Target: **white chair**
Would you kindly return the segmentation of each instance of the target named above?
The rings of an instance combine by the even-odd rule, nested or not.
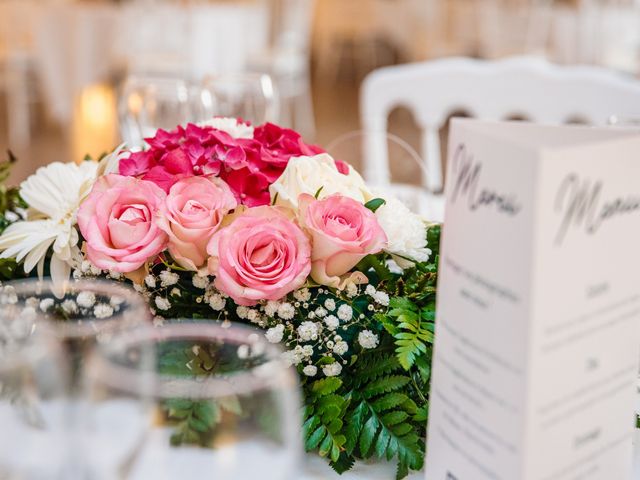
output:
[[[439,133],[453,112],[464,111],[474,117],[497,121],[518,115],[536,123],[561,124],[578,119],[592,125],[606,125],[613,114],[622,117],[637,117],[640,113],[640,83],[607,70],[594,67],[559,67],[537,58],[520,57],[495,62],[456,58],[378,69],[365,78],[361,92],[361,123],[367,134],[365,138],[363,172],[367,181],[377,185],[387,185],[391,183],[386,137],[388,114],[397,106],[410,107],[422,132],[422,157],[425,162],[422,183],[426,192],[439,192],[443,185]]]

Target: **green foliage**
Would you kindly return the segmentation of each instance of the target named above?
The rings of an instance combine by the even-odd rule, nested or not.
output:
[[[375,198],[373,199],[372,199],[366,203],[365,202],[365,207],[375,213],[378,208],[379,208],[387,202],[384,199],[380,198]]]
[[[176,398],[166,400],[162,405],[166,420],[173,428],[171,439],[172,445],[191,444],[202,446],[210,444],[215,433],[215,428],[220,422],[225,411],[241,416],[242,409],[238,399],[234,397],[225,397],[213,400],[195,400]],[[196,344],[184,340],[183,342],[170,342],[159,345],[158,360],[158,367],[160,372],[165,375],[193,377],[211,375],[224,369],[224,365],[220,362],[218,352],[214,346]]]
[[[335,393],[342,385],[342,381],[334,376],[313,382],[308,390],[307,403],[305,410],[303,429],[303,435],[306,451],[317,451],[320,455],[331,460],[336,470],[345,469],[349,464],[349,460],[341,457],[346,439],[343,433],[343,415],[348,403],[344,397]]]
[[[0,162],[0,233],[6,229],[12,222],[6,215],[8,212],[12,212],[17,208],[26,208],[26,205],[19,195],[19,187],[8,187],[4,184],[10,175],[12,166],[18,161],[11,151],[7,152],[8,158]],[[6,279],[12,278],[15,271],[15,262],[9,261],[4,261],[0,263],[0,275]]]
[[[362,367],[353,374],[361,381],[366,379],[360,387],[350,392],[350,403],[352,407],[346,417],[345,433],[347,440],[345,446],[347,453],[362,458],[374,457],[388,460],[398,458],[398,478],[405,477],[410,468],[416,470],[422,467],[424,452],[424,444],[413,419],[417,410],[416,404],[410,397],[410,391],[406,388],[411,382],[411,377],[402,374],[402,369],[393,355],[387,354],[370,354],[366,360],[362,359]]]
[[[22,270],[18,269],[18,265],[15,259],[9,258],[11,259],[0,259],[0,278],[3,280],[10,280],[18,278],[21,274]]]
[[[418,357],[427,354],[429,346],[434,341],[435,300],[421,308],[406,298],[398,297],[391,299],[390,308],[386,318],[381,318],[384,327],[395,339],[397,359],[405,370],[409,370],[415,363]]]
[[[221,407],[214,401],[192,401],[185,399],[170,399],[165,401],[163,406],[168,422],[175,427],[170,439],[172,445],[176,446],[184,444],[194,444],[202,446],[206,446],[211,440],[214,426],[218,424],[221,418]]]
[[[438,258],[440,249],[440,244],[441,224],[435,224],[428,227],[427,233],[427,246],[431,249],[433,258]]]

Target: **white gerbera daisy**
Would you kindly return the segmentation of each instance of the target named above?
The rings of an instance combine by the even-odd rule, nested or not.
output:
[[[86,161],[80,164],[55,162],[40,168],[21,185],[20,194],[30,207],[26,220],[14,223],[7,228],[0,237],[1,258],[14,258],[19,262],[24,261],[24,269],[27,274],[37,266],[39,276],[43,275],[45,257],[50,248],[53,248],[50,269],[54,284],[60,285],[69,278],[72,265],[79,262],[81,255],[78,245],[79,235],[75,227],[77,211],[81,202],[89,192],[95,180],[97,167],[97,162]]]

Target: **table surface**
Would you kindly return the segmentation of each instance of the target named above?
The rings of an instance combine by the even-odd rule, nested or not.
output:
[[[382,464],[373,464],[357,463],[352,470],[340,476],[331,470],[323,459],[309,456],[306,461],[306,474],[302,480],[391,480],[395,478],[395,467],[392,463]],[[640,479],[640,428],[635,432],[634,447],[634,467],[632,479],[636,480]],[[407,480],[424,480],[424,472],[416,472],[407,477]]]

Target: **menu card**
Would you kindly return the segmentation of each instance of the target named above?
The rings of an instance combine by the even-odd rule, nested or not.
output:
[[[631,478],[635,391],[640,345],[640,134],[629,130],[456,120],[452,123],[446,185],[446,207],[441,249],[436,332],[427,445],[426,480],[626,480]]]

